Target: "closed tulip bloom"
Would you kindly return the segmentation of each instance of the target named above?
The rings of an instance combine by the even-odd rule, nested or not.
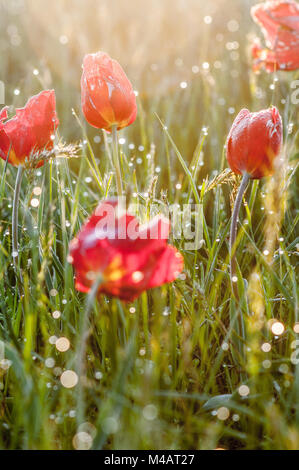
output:
[[[252,179],[258,179],[272,174],[274,170],[274,161],[280,152],[283,140],[283,132],[282,119],[276,106],[268,109],[253,113],[246,109],[244,109],[239,113],[234,122],[230,131],[227,142],[227,159],[231,169],[238,174],[248,173]]]
[[[103,52],[97,52],[99,53],[86,55],[83,62],[83,72],[81,82],[81,95],[82,109],[86,119],[93,127],[106,130],[110,132],[113,126],[117,126],[118,130],[130,125],[136,120],[137,112],[136,97],[131,84],[122,68],[117,61],[110,58],[109,55]]]
[[[183,268],[183,258],[178,251],[167,243],[170,229],[170,224],[169,220],[159,216],[155,218],[147,225],[140,225],[136,218],[124,211],[120,211],[117,201],[108,200],[101,203],[77,236],[71,243],[69,261],[74,265],[76,276],[76,288],[82,292],[89,292],[100,275],[101,281],[99,292],[110,296],[117,297],[126,301],[132,301],[144,291],[175,280]]]
[[[278,0],[258,4],[253,7],[251,11],[254,21],[261,26],[266,41],[267,47],[263,47],[257,40],[252,48],[252,55],[254,59],[254,68],[257,70],[264,66],[268,72],[272,72],[276,70],[284,70],[289,71],[299,69],[299,6],[297,2],[293,0],[284,1]]]
[[[0,112],[0,157],[15,166],[24,165],[26,157],[28,160],[33,155],[45,150],[51,150],[53,147],[53,137],[59,124],[56,112],[56,102],[54,89],[49,91],[44,91],[37,95],[30,98],[24,108],[16,109],[16,114],[13,118],[8,120],[7,107]],[[39,162],[40,167],[44,162]]]

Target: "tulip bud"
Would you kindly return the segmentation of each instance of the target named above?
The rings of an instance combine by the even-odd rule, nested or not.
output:
[[[258,179],[272,174],[274,170],[274,161],[280,152],[283,139],[283,131],[282,120],[278,110],[276,106],[256,113],[250,113],[250,110],[244,109],[239,113],[234,122],[230,131],[227,142],[227,159],[230,167],[235,173],[240,174],[248,173],[252,179]]]
[[[117,61],[113,60],[105,52],[97,52],[99,53],[86,55],[83,62],[83,72],[81,82],[81,98],[82,108],[85,118],[93,127],[110,131],[115,124],[119,130],[133,123],[136,119],[137,111],[136,98],[131,84],[122,68]]]

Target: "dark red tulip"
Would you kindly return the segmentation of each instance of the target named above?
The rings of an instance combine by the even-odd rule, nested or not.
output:
[[[227,142],[227,159],[230,166],[233,171],[238,174],[248,173],[252,179],[258,179],[272,174],[274,170],[273,162],[280,152],[283,140],[283,131],[282,120],[277,107],[273,107],[256,113],[252,113],[248,110],[244,109],[239,113],[234,122],[230,131]]]
[[[272,72],[276,70],[284,70],[289,71],[299,69],[299,6],[297,2],[293,0],[283,1],[277,0],[256,4],[251,11],[254,21],[261,26],[268,47],[262,47],[259,41],[255,41],[252,50],[252,55],[254,59],[254,69],[257,70],[264,66],[268,72]]]
[[[44,91],[37,95],[30,98],[25,107],[16,110],[16,115],[12,119],[8,120],[7,108],[2,109],[0,113],[0,157],[15,166],[24,165],[26,157],[28,160],[32,154],[35,154],[43,150],[51,150],[53,147],[53,137],[59,124],[56,112],[56,102],[54,89],[50,91]]]
[[[114,296],[126,301],[132,301],[144,291],[174,281],[183,269],[183,259],[180,253],[172,246],[167,243],[170,229],[170,221],[162,216],[155,217],[148,225],[140,225],[136,218],[124,211],[120,211],[120,207],[116,201],[108,200],[101,203],[76,237],[71,243],[69,261],[74,265],[76,276],[76,288],[82,292],[89,292],[96,279],[101,275],[101,284],[98,292],[110,296]]]
[[[117,129],[121,129],[131,124],[135,121],[137,114],[136,98],[131,84],[122,68],[117,61],[110,58],[109,55],[103,52],[97,52],[99,53],[86,55],[83,62],[83,72],[81,82],[81,99],[83,112],[87,121],[94,127],[111,131],[113,125],[117,125]]]

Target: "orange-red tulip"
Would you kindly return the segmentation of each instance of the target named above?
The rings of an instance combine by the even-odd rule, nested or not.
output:
[[[103,278],[98,292],[110,296],[114,296],[126,301],[132,301],[144,291],[174,281],[183,269],[183,259],[180,253],[173,247],[167,243],[170,229],[170,221],[162,217],[157,217],[148,224],[141,226],[135,217],[125,212],[118,214],[119,207],[116,200],[108,200],[102,202],[81,230],[77,236],[71,243],[69,260],[74,266],[76,274],[76,288],[83,292],[89,292],[99,275]]]
[[[283,131],[282,120],[277,107],[273,107],[256,113],[252,113],[248,110],[244,109],[239,113],[234,122],[230,131],[227,142],[227,159],[230,166],[233,171],[238,174],[248,173],[252,179],[258,179],[272,174],[274,169],[273,162],[280,152],[283,139]]]
[[[94,127],[111,131],[113,125],[117,125],[117,129],[121,129],[133,123],[136,119],[137,113],[136,97],[131,84],[122,68],[117,61],[110,58],[109,55],[103,52],[97,52],[99,53],[86,55],[83,62],[83,72],[81,82],[81,99],[83,112],[87,121]]]
[[[8,120],[7,108],[2,109],[0,113],[0,157],[15,166],[24,165],[25,159],[43,150],[51,150],[53,147],[53,136],[59,124],[56,112],[56,102],[54,89],[49,91],[44,91],[37,95],[30,98],[25,107],[16,110],[16,115],[12,119]],[[39,166],[43,164],[42,161]]]
[[[255,41],[252,50],[252,55],[254,59],[254,69],[257,70],[264,66],[268,72],[272,72],[276,70],[284,70],[289,71],[299,69],[299,6],[297,2],[293,0],[275,0],[257,4],[253,7],[251,11],[254,21],[261,26],[268,48],[262,47],[259,41]]]

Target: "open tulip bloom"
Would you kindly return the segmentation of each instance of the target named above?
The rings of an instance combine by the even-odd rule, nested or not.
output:
[[[16,109],[16,114],[13,118],[8,120],[8,107],[4,108],[0,113],[0,157],[14,166],[24,165],[26,160],[44,150],[49,150],[53,148],[53,137],[59,124],[56,112],[56,102],[54,89],[49,91],[44,91],[37,95],[30,98],[24,108]],[[43,162],[39,162],[39,166],[43,164]]]
[[[56,100],[54,90],[46,90],[37,95],[30,98],[24,108],[16,109],[16,114],[12,119],[8,119],[8,107],[4,108],[0,113],[0,157],[7,162],[18,167],[14,196],[13,211],[12,232],[13,256],[15,267],[17,267],[18,249],[18,239],[17,235],[18,227],[18,207],[22,178],[26,162],[38,167],[43,165],[44,161],[39,159],[39,155],[44,151],[50,151],[54,145],[54,136],[59,123],[56,112]]]
[[[171,226],[169,220],[162,216],[158,216],[146,225],[140,225],[137,219],[122,209],[117,200],[108,200],[100,203],[94,214],[90,218],[70,245],[69,262],[73,264],[76,274],[76,288],[82,292],[90,292],[95,282],[99,280],[98,292],[111,296],[117,297],[125,301],[134,301],[143,291],[174,281],[183,270],[183,259],[180,253],[172,246],[167,243]]]
[[[255,22],[260,25],[268,47],[262,47],[260,41],[256,40],[252,47],[252,54],[254,61],[254,69],[257,70],[264,66],[268,72],[273,72],[276,70],[282,70],[289,71],[299,69],[299,6],[297,2],[293,0],[274,0],[255,5],[251,11],[252,16]]]
[[[233,172],[243,177],[236,200],[232,218],[230,239],[231,273],[232,289],[238,299],[238,293],[234,286],[238,279],[236,275],[236,265],[235,246],[237,231],[237,222],[243,196],[250,179],[259,179],[271,175],[274,171],[274,163],[281,150],[283,139],[283,127],[281,117],[277,108],[273,107],[256,113],[251,113],[248,109],[243,109],[236,118],[233,124],[227,139],[227,160]]]

